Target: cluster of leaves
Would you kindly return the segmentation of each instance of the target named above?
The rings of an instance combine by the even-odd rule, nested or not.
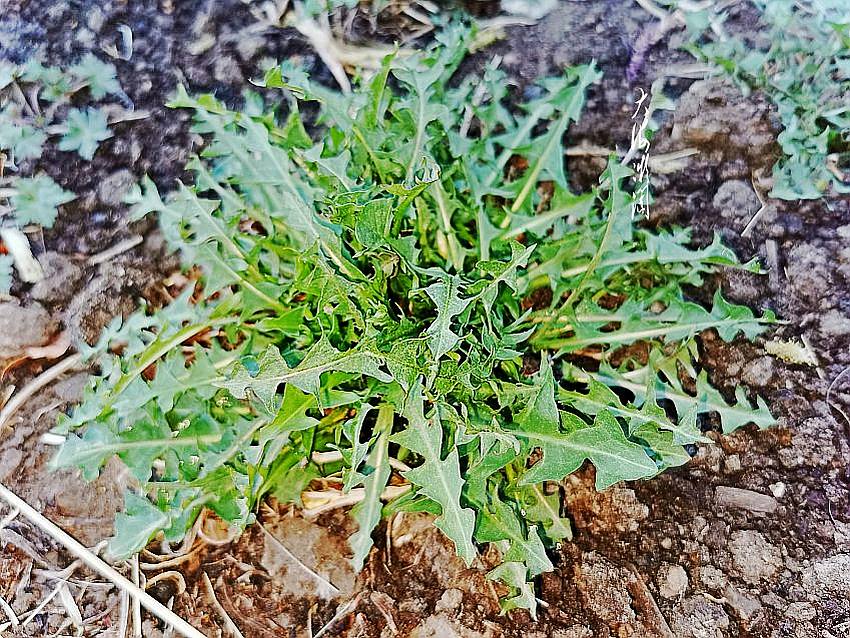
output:
[[[65,70],[55,67],[46,67],[35,59],[21,66],[0,62],[0,89],[3,98],[0,104],[0,149],[9,152],[9,164],[14,165],[17,161],[37,159],[41,156],[44,144],[50,134],[62,134],[58,146],[60,150],[77,152],[83,159],[91,160],[100,142],[112,136],[108,128],[106,115],[100,108],[68,108],[64,123],[57,124],[56,119],[61,107],[68,104],[74,95],[85,89],[92,100],[100,100],[109,95],[123,95],[114,66],[100,60],[92,54],[87,54],[81,61]]]
[[[201,278],[168,307],[115,322],[84,355],[100,362],[101,375],[91,381],[82,404],[57,427],[67,438],[53,465],[79,468],[90,479],[117,453],[139,483],[116,522],[112,554],[130,555],[157,534],[169,542],[179,540],[204,506],[236,526],[248,525],[265,494],[300,505],[302,492],[317,477],[363,497],[352,513],[360,528],[350,539],[355,567],[362,567],[382,512],[429,511],[464,561],[471,564],[481,544],[496,543],[504,561],[490,573],[510,590],[503,607],[535,610],[534,578],[553,567],[546,548],[571,535],[561,509],[559,481],[589,460],[595,467],[598,490],[623,480],[643,479],[688,460],[687,446],[703,440],[696,417],[715,412],[727,433],[750,421],[766,427],[773,421],[763,401],[753,407],[741,391],[732,405],[708,384],[696,361],[696,335],[711,327],[725,340],[759,334],[772,320],[716,296],[711,310],[686,300],[681,289],[720,267],[743,267],[719,241],[695,250],[685,229],[657,233],[633,228],[627,168],[612,156],[597,188],[586,194],[571,193],[565,172],[563,137],[584,106],[586,89],[601,77],[591,63],[542,81],[538,98],[512,109],[506,75],[493,66],[450,87],[464,53],[469,32],[450,29],[440,35],[442,46],[402,59],[388,57],[379,71],[346,96],[311,82],[300,70],[284,64],[267,72],[265,86],[282,90],[282,107],[269,112],[250,94],[241,113],[208,95],[195,98],[180,89],[170,106],[194,110],[196,132],[209,139],[202,156],[190,162],[195,182],[164,198],[149,179],[131,197],[134,219],[156,212],[165,236]],[[646,343],[650,357],[622,356],[624,345]],[[317,114],[315,136],[307,132],[300,109]]]
[[[112,136],[108,128],[106,115],[99,107],[67,108],[73,97],[86,90],[89,100],[100,100],[111,94],[123,95],[114,67],[89,54],[66,70],[55,67],[46,67],[34,59],[22,66],[0,61],[0,181],[5,181],[9,187],[0,189],[0,225],[21,227],[33,224],[48,228],[55,222],[59,206],[74,199],[74,194],[61,188],[52,178],[45,174],[24,177],[17,175],[4,177],[4,171],[19,171],[19,163],[39,160],[50,136],[59,136],[57,147],[64,151],[75,151],[83,159],[92,160],[100,142]],[[7,293],[11,285],[11,256],[0,256],[0,293]],[[59,114],[64,114],[64,122],[59,121]]]
[[[771,196],[788,200],[820,198],[831,185],[839,193],[850,193],[850,175],[844,172],[850,165],[850,105],[846,99],[850,88],[850,21],[845,0],[821,0],[809,4],[790,0],[752,0],[762,15],[763,30],[754,42],[749,38],[733,35],[721,38],[710,35],[709,25],[719,21],[712,8],[686,14],[693,41],[687,47],[694,55],[717,66],[748,91],[752,89],[763,91],[776,106],[783,130],[778,139],[784,155],[773,167],[774,183]]]

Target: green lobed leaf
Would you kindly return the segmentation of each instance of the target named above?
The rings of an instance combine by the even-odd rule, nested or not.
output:
[[[66,131],[58,145],[59,149],[65,151],[76,151],[81,158],[91,160],[101,142],[112,137],[112,133],[108,130],[106,114],[98,109],[90,107],[84,110],[78,109],[71,109],[68,114],[66,124]]]
[[[14,185],[15,194],[11,196],[10,200],[18,225],[39,224],[46,228],[51,228],[58,214],[59,206],[75,199],[74,194],[61,188],[48,175],[38,175],[31,178],[19,178],[15,180]]]
[[[355,570],[360,571],[373,544],[371,534],[380,520],[382,507],[380,498],[390,476],[388,443],[392,427],[393,411],[390,406],[382,406],[379,410],[376,428],[379,433],[366,461],[362,482],[365,489],[364,499],[357,503],[352,510],[351,514],[358,526],[358,530],[348,539],[354,554],[352,561]],[[352,468],[356,469],[358,465],[352,464]]]
[[[169,522],[168,515],[151,503],[148,499],[128,490],[125,494],[125,510],[116,514],[115,520],[114,533],[107,546],[108,553],[115,559],[125,559],[140,551],[155,534],[166,527]]]
[[[458,450],[453,448],[447,455],[443,456],[443,428],[436,412],[425,418],[421,384],[418,380],[409,392],[403,413],[408,422],[408,428],[392,437],[393,441],[419,455],[424,459],[421,465],[404,473],[405,478],[419,487],[420,492],[440,505],[441,512],[434,524],[455,544],[456,552],[469,566],[477,554],[472,539],[476,517],[473,509],[461,507],[460,498],[464,482],[460,470]]]

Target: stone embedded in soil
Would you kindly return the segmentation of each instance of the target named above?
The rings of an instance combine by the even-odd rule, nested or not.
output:
[[[689,582],[687,573],[681,565],[665,564],[659,571],[657,581],[660,595],[665,598],[672,599],[683,596],[687,589]]]
[[[61,401],[71,404],[81,402],[85,388],[89,380],[89,375],[85,372],[81,372],[66,377],[56,382],[53,386],[53,393]]]
[[[733,611],[736,617],[743,622],[750,626],[757,623],[762,614],[762,606],[758,599],[749,596],[742,592],[731,584],[727,584],[723,591],[723,595],[726,600],[727,604]]]
[[[740,456],[736,454],[732,454],[727,457],[724,461],[723,465],[725,473],[732,473],[739,472],[742,468]]]
[[[769,356],[763,356],[755,359],[750,362],[743,371],[742,379],[746,385],[757,387],[766,387],[770,385],[775,375],[775,360]]]
[[[495,633],[490,627],[486,627],[484,634],[461,625],[451,620],[446,614],[437,614],[427,618],[410,632],[409,638],[491,638],[501,634],[502,632]]]
[[[780,482],[773,483],[768,486],[771,492],[775,498],[779,499],[783,497],[786,493],[786,486],[784,482],[778,481]]]
[[[589,628],[582,625],[574,625],[564,629],[557,629],[546,631],[534,631],[524,633],[523,638],[594,638],[594,632]],[[636,635],[634,638],[638,638]]]
[[[815,243],[800,243],[791,248],[787,253],[784,260],[787,279],[790,286],[801,301],[812,305],[811,310],[818,310],[824,300],[835,297],[829,293],[834,286],[829,275],[833,267],[833,254],[822,245]]]
[[[565,495],[567,508],[574,516],[574,524],[577,529],[586,531],[591,534],[609,534],[613,531],[622,533],[635,532],[640,528],[641,522],[649,516],[649,507],[639,500],[634,490],[622,487],[614,487],[600,493],[596,492],[591,475],[572,475],[566,478],[569,488]]]
[[[811,566],[804,570],[802,577],[802,584],[811,601],[834,599],[844,606],[846,613],[850,616],[850,553],[846,553],[828,557],[814,562]]]
[[[435,611],[452,610],[459,608],[463,601],[463,592],[456,588],[452,588],[445,591],[441,597],[437,602],[435,606]]]
[[[700,569],[699,574],[701,583],[710,590],[715,591],[721,590],[728,581],[721,570],[711,565],[703,565]]]
[[[712,200],[712,204],[720,213],[723,218],[727,219],[736,227],[743,228],[759,209],[761,205],[750,183],[742,180],[727,180],[719,186]],[[761,219],[765,221],[764,214]]]
[[[784,614],[786,617],[793,618],[798,620],[807,621],[813,620],[817,615],[817,611],[814,606],[807,602],[793,602],[788,604]]]
[[[804,467],[823,467],[829,465],[836,456],[836,449],[833,435],[834,427],[834,421],[830,418],[817,416],[804,420],[794,428],[791,446],[779,450],[778,455],[780,462],[786,467],[791,468]]]
[[[82,269],[66,256],[52,251],[48,251],[39,256],[38,260],[43,269],[45,277],[31,288],[30,295],[33,299],[50,304],[60,303],[69,299],[73,296],[77,286],[83,275]]]
[[[127,169],[123,169],[114,172],[105,178],[98,186],[98,196],[102,204],[108,206],[117,207],[122,205],[127,194],[136,181],[136,177],[133,172]]]
[[[733,565],[744,581],[750,584],[757,584],[764,580],[771,579],[782,565],[782,559],[780,549],[766,540],[762,533],[752,530],[739,530],[732,533],[728,546],[732,556]]]
[[[825,312],[820,316],[819,327],[820,334],[830,337],[842,337],[850,334],[850,316],[847,315],[836,309]]]
[[[282,545],[305,566],[330,582],[339,589],[341,597],[350,597],[354,590],[356,576],[347,557],[349,553],[344,536],[333,534],[327,526],[306,520],[298,515],[265,524],[266,528],[278,542],[263,535],[263,552],[260,562],[263,567],[286,593],[298,596],[311,596],[328,597],[327,588],[308,574],[305,568],[300,565],[279,546]],[[342,519],[343,525],[348,521]]]
[[[752,96],[746,99],[731,81],[716,78],[693,83],[687,92],[682,95],[673,116],[672,140],[684,145],[717,150],[717,159],[747,157],[755,166],[772,164],[773,160],[771,150],[776,143],[768,120],[766,104]]]
[[[726,486],[717,486],[715,490],[715,502],[722,507],[732,507],[754,512],[773,513],[779,505],[778,501],[771,496],[745,489]]]
[[[26,348],[44,346],[50,342],[57,330],[57,325],[41,304],[33,303],[27,306],[21,306],[18,301],[0,302],[0,360],[17,358],[25,355]]]
[[[684,600],[681,605],[676,606],[670,618],[670,627],[677,638],[723,638],[724,634],[722,630],[728,629],[730,623],[728,615],[719,604],[712,602],[701,596],[694,596]]]
[[[576,575],[576,581],[583,598],[584,606],[604,621],[612,625],[634,622],[636,617],[632,604],[632,599],[626,588],[627,584],[634,581],[633,573],[615,565],[596,552],[590,552],[583,555],[583,559]]]

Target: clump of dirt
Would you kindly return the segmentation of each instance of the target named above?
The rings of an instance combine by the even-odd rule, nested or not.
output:
[[[711,418],[704,425],[715,446],[701,446],[691,464],[648,481],[594,492],[592,467],[566,479],[562,487],[575,535],[555,552],[556,571],[539,582],[540,616],[535,622],[523,611],[499,616],[499,591],[485,574],[497,557],[487,552],[468,569],[426,516],[398,515],[381,526],[367,567],[357,576],[348,567],[346,540],[352,525],[342,511],[309,522],[295,512],[264,507],[259,516],[267,532],[255,525],[231,545],[207,547],[180,566],[187,589],[160,583],[151,591],[211,636],[225,623],[206,591],[203,574],[208,575],[220,605],[247,636],[322,634],[326,636],[505,636],[575,638],[622,636],[716,638],[836,635],[850,627],[850,431],[840,411],[850,408],[850,279],[850,199],[834,196],[818,202],[781,202],[767,198],[777,130],[772,106],[757,94],[745,97],[729,82],[670,77],[665,85],[679,103],[654,139],[652,154],[696,148],[683,170],[653,176],[656,199],[648,224],[689,225],[701,245],[718,232],[743,260],[759,257],[765,275],[730,270],[710,283],[734,301],[774,310],[786,322],[756,343],[725,343],[708,332],[700,340],[704,368],[729,400],[740,384],[764,397],[780,424],[775,429],[722,436]],[[127,25],[133,33],[133,57],[114,60],[123,86],[136,109],[149,111],[149,118],[120,125],[90,164],[59,151],[47,155],[39,167],[78,196],[46,234],[39,258],[53,282],[15,291],[21,302],[0,305],[0,358],[16,359],[30,347],[48,344],[62,331],[90,341],[115,315],[127,315],[142,297],[160,304],[169,297],[161,278],[178,267],[149,221],[128,228],[121,193],[146,172],[165,190],[183,175],[183,165],[197,146],[184,113],[161,106],[178,81],[234,103],[266,59],[288,58],[304,64],[321,81],[330,81],[329,74],[296,31],[262,25],[245,2],[32,2],[13,0],[0,20],[0,57],[21,61],[33,55],[64,66],[88,52],[119,45],[118,26]],[[634,93],[626,72],[633,60],[632,45],[654,23],[637,4],[601,1],[589,3],[562,2],[537,26],[508,28],[506,39],[477,55],[473,67],[499,53],[519,95],[533,91],[533,80],[566,65],[595,59],[606,75],[589,97],[586,115],[568,133],[573,142],[623,150],[630,142]],[[52,451],[39,438],[55,423],[56,413],[79,400],[86,374],[76,369],[35,395],[0,437],[0,479],[90,546],[109,535],[114,512],[121,507],[126,475],[116,462],[90,487],[69,473],[51,474],[45,467]],[[17,519],[0,532],[0,595],[23,614],[50,592],[50,581],[39,578],[40,559],[61,568],[70,560]],[[114,590],[71,588],[90,623],[94,636],[119,622],[121,604]],[[659,44],[631,72],[641,88],[689,57]],[[808,342],[820,363],[815,367],[782,361],[764,350],[766,340]],[[569,157],[571,183],[583,190],[598,180],[600,158]],[[51,605],[22,635],[43,635],[59,631],[68,614]],[[144,235],[145,242],[102,265],[90,265],[88,257],[132,235]],[[53,362],[27,360],[9,370],[6,380],[20,387]],[[752,28],[751,14],[734,5],[729,11],[738,28]],[[165,629],[148,618],[143,635],[159,637]],[[694,291],[694,299],[708,301],[711,290]]]

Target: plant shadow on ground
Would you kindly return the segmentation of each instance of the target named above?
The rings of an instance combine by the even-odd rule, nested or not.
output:
[[[718,231],[743,260],[759,255],[769,274],[722,276],[716,282],[733,301],[773,309],[790,323],[777,330],[782,338],[806,336],[819,357],[823,373],[767,355],[761,342],[727,344],[705,335],[702,355],[715,386],[728,390],[743,382],[766,397],[781,426],[769,431],[717,437],[714,422],[704,426],[720,445],[701,447],[691,464],[645,483],[627,484],[597,495],[591,469],[568,478],[565,493],[576,536],[557,553],[557,572],[544,576],[537,596],[547,603],[536,624],[520,611],[502,618],[482,564],[467,570],[428,520],[409,515],[375,534],[377,549],[357,579],[345,563],[350,523],[339,511],[326,514],[314,523],[274,506],[260,510],[263,524],[309,567],[331,578],[346,596],[325,601],[260,528],[253,527],[233,545],[206,548],[183,564],[188,592],[175,598],[174,609],[202,628],[214,631],[221,621],[205,597],[199,571],[208,571],[220,600],[246,636],[302,635],[308,618],[317,632],[348,599],[357,600],[324,635],[513,636],[815,636],[826,630],[838,635],[850,620],[847,571],[850,566],[850,512],[847,428],[826,402],[828,384],[850,364],[850,204],[843,197],[801,204],[772,201],[748,239],[739,234],[760,207],[758,172],[768,172],[775,156],[776,119],[769,104],[756,95],[744,99],[732,85],[714,79],[702,82],[679,80],[671,85],[681,102],[656,138],[653,153],[696,146],[686,170],[660,176],[650,224],[692,225],[701,244]],[[44,161],[56,181],[81,195],[44,237],[46,249],[74,258],[97,252],[125,236],[124,209],[100,184],[123,171],[126,185],[148,172],[162,185],[178,177],[195,142],[181,114],[161,108],[181,71],[194,91],[214,90],[220,98],[235,99],[253,76],[260,58],[300,57],[319,79],[332,80],[301,37],[289,30],[251,33],[252,17],[241,3],[83,4],[73,6],[21,3],[0,20],[0,32],[13,34],[0,54],[26,57],[35,51],[21,48],[39,40],[50,62],[60,63],[114,40],[119,23],[134,29],[133,60],[117,63],[120,79],[136,107],[151,110],[152,116],[116,132],[89,165],[62,153]],[[568,138],[610,148],[629,145],[633,91],[625,79],[630,43],[650,23],[646,13],[623,3],[563,3],[538,26],[509,28],[507,40],[480,54],[479,64],[500,52],[520,94],[537,78],[561,66],[596,59],[605,75]],[[114,511],[121,507],[121,473],[117,465],[91,489],[73,477],[48,475],[43,465],[51,453],[38,440],[53,424],[55,410],[76,400],[84,378],[78,373],[36,396],[12,431],[0,433],[0,478],[30,501],[44,503],[44,512],[91,544],[107,536]],[[176,268],[155,232],[144,223],[131,230],[146,235],[146,244],[101,268],[84,266],[59,297],[43,302],[49,313],[44,340],[63,327],[92,340],[113,315],[131,312],[139,296],[156,299],[164,276]],[[12,600],[31,559],[6,537],[0,560],[0,596]],[[636,81],[642,87],[678,59],[659,45]],[[569,158],[570,178],[583,187],[601,171],[592,156]],[[8,379],[20,385],[40,369],[37,363],[13,369]],[[33,541],[35,553],[63,566],[62,556],[43,541]],[[118,601],[101,593],[86,599],[92,615]],[[835,384],[832,403],[848,411],[847,384]],[[189,47],[208,32],[214,35],[212,47],[194,56]],[[178,591],[164,580],[153,592],[165,602]],[[753,15],[744,10],[732,19],[744,30],[752,27]],[[39,601],[37,580],[32,578],[31,590],[17,604]],[[56,619],[47,615],[28,635],[40,635]],[[27,527],[16,520],[7,530],[27,536]],[[765,499],[721,488],[758,491]],[[150,623],[144,635],[158,635]]]

